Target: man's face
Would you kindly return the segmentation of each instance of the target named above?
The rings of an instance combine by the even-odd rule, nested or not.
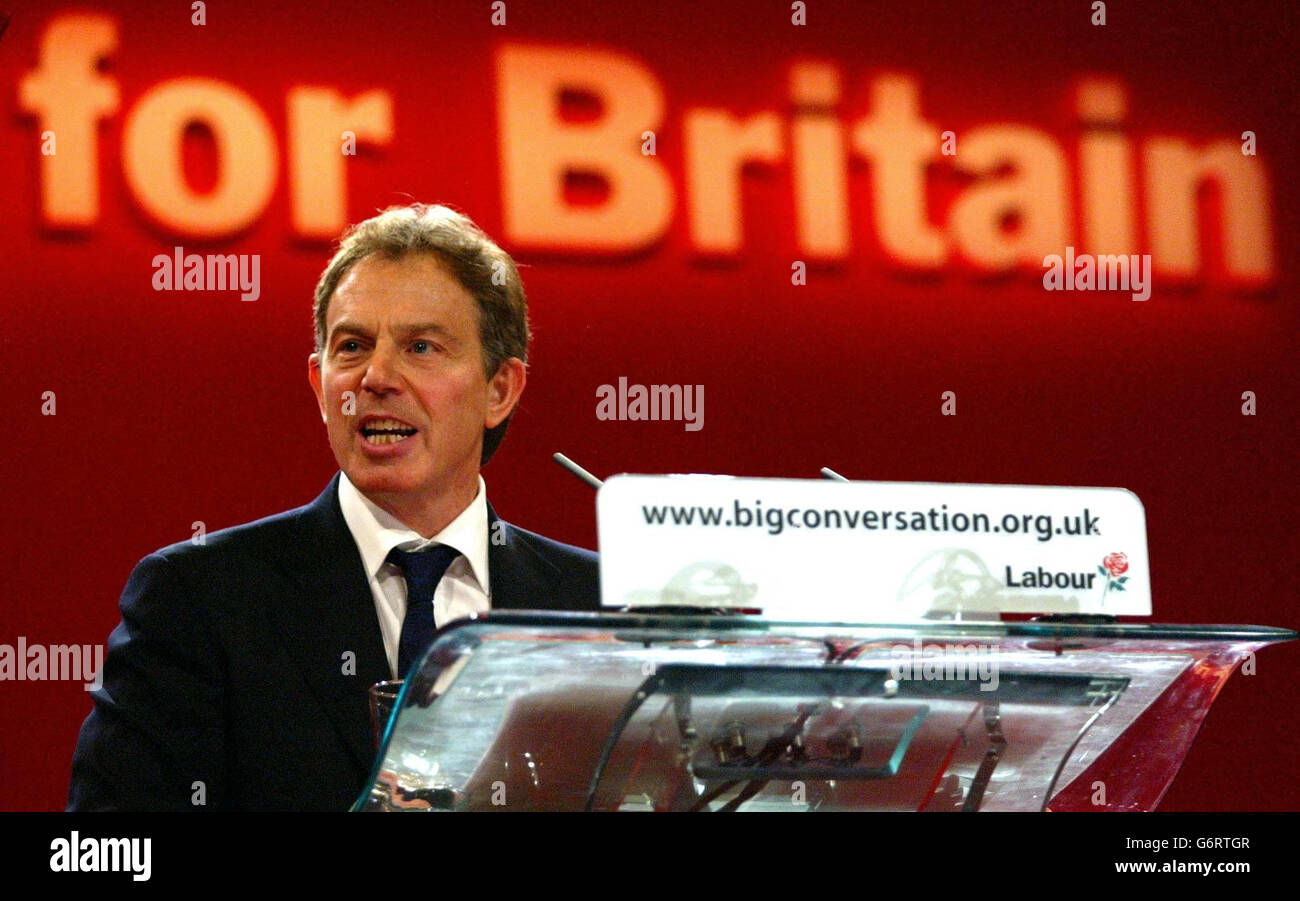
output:
[[[309,358],[309,375],[338,465],[361,492],[391,510],[473,492],[477,483],[483,431],[501,423],[521,394],[523,364],[513,360],[489,380],[485,375],[477,302],[434,256],[415,254],[395,260],[373,255],[359,261],[340,282],[328,305],[325,345]]]

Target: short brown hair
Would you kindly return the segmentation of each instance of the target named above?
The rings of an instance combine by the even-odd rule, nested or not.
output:
[[[410,254],[428,254],[437,257],[477,302],[479,313],[479,334],[486,377],[491,379],[505,360],[515,356],[526,364],[530,335],[525,292],[514,260],[469,218],[443,205],[416,204],[391,207],[349,228],[316,285],[314,300],[315,339],[317,353],[325,348],[328,305],[340,281],[360,260],[375,254],[395,260]],[[481,465],[487,463],[503,439],[513,411],[498,426],[484,431]]]

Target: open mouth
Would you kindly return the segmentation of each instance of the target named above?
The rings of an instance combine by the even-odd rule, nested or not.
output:
[[[391,419],[374,419],[368,421],[360,427],[359,431],[366,442],[373,445],[395,444],[417,433],[418,430],[400,421]]]

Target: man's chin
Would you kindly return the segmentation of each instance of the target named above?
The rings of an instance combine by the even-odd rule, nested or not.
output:
[[[402,494],[409,493],[416,490],[416,486],[403,479],[390,475],[367,473],[349,474],[349,478],[357,489],[367,493]]]
[[[355,464],[344,468],[347,477],[358,490],[368,495],[395,495],[408,494],[419,490],[421,483],[402,472],[403,467],[365,461],[359,465]]]

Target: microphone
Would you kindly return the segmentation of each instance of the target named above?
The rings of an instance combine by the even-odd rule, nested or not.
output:
[[[851,481],[828,467],[822,467],[819,472],[825,479],[834,481],[845,482]]]
[[[603,482],[588,471],[580,466],[562,453],[557,452],[552,455],[552,459],[563,468],[594,489],[598,489],[602,486]]]

